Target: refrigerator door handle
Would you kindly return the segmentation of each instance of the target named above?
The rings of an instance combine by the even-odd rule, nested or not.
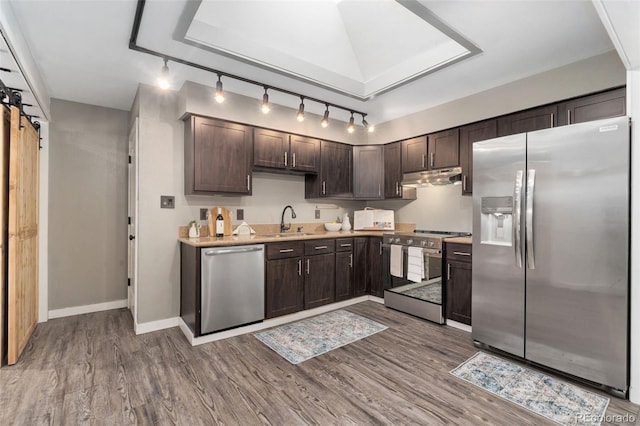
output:
[[[534,242],[533,223],[534,203],[533,205],[535,185],[535,169],[529,169],[527,175],[526,205],[526,239],[527,265],[528,269],[535,269]]]
[[[523,178],[524,174],[523,170],[517,170],[514,186],[514,202],[513,219],[512,223],[514,240],[516,265],[520,270],[522,267],[522,255],[521,232],[521,221],[522,199]]]

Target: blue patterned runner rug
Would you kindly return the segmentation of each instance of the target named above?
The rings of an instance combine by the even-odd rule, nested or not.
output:
[[[304,361],[374,334],[387,328],[383,325],[362,316],[343,310],[334,311],[296,322],[283,325],[255,334],[255,337],[293,364],[297,364]]]
[[[598,426],[602,421],[609,403],[609,398],[582,389],[576,386],[483,352],[479,352],[449,372],[453,375],[551,420],[562,425],[591,425]]]

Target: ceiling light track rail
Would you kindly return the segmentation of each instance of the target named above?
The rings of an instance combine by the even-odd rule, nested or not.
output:
[[[22,89],[7,87],[0,78],[0,104],[8,106],[14,106],[19,109],[20,115],[24,116],[27,120],[40,135],[40,123],[36,120],[40,116],[30,115],[24,111],[24,106],[32,106],[29,104],[22,104]],[[24,127],[21,122],[20,128]]]
[[[212,73],[218,76],[217,92],[221,92],[221,77],[229,78],[246,83],[257,86],[265,90],[265,96],[268,89],[289,95],[300,98],[303,104],[305,100],[312,101],[324,105],[326,109],[322,124],[325,128],[328,123],[328,108],[330,107],[342,110],[351,114],[350,123],[350,129],[353,123],[353,114],[357,114],[362,116],[363,125],[369,132],[373,131],[373,127],[368,124],[365,118],[367,113],[309,96],[305,95],[286,89],[270,85],[247,78],[226,72],[186,60],[157,51],[143,47],[137,44],[137,40],[139,32],[146,0],[137,0],[137,6],[131,33],[129,44],[129,49],[161,58],[165,64],[162,71],[166,68],[168,61],[174,62]],[[216,93],[216,100],[221,103],[224,98],[217,100],[221,93]],[[297,117],[299,121],[301,116],[299,108]],[[263,112],[269,110],[264,107]],[[264,96],[263,98],[263,107],[264,105]]]

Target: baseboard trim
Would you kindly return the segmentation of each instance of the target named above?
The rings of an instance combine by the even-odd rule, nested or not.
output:
[[[366,301],[371,300],[369,296],[360,296],[352,299],[294,313],[271,319],[264,320],[263,322],[240,327],[234,329],[199,337],[194,337],[189,328],[185,325],[180,327],[188,341],[194,346],[258,331],[272,327],[303,319]]]
[[[126,299],[108,302],[65,308],[48,311],[48,319],[53,319],[71,316],[114,309],[124,308],[128,306],[128,301]]]
[[[138,335],[161,330],[175,327],[180,326],[184,323],[180,317],[169,318],[160,320],[142,323],[138,323],[134,324],[135,331],[136,335]]]
[[[461,323],[453,320],[447,319],[446,321],[446,325],[459,329],[466,332],[471,333],[472,331],[472,327],[466,324]]]
[[[376,296],[373,296],[369,295],[368,298],[369,301],[372,301],[377,303],[384,304],[384,299]]]

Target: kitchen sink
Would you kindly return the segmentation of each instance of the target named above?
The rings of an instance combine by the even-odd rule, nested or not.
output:
[[[288,233],[264,234],[260,235],[262,237],[271,238],[292,237],[299,237],[304,236],[315,235],[314,233],[302,232],[290,232]]]

